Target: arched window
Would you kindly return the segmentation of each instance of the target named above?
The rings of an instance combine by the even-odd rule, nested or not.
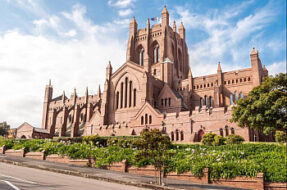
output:
[[[144,49],[142,48],[139,53],[139,65],[143,66],[144,58]]]
[[[239,100],[238,99],[238,94],[236,90],[234,94],[235,94],[235,101]]]
[[[242,92],[240,92],[240,98],[244,99],[244,96]]]
[[[209,105],[212,109],[213,105],[213,101],[211,95],[209,98]]]
[[[226,124],[225,129],[225,136],[228,136],[229,135],[228,126]]]
[[[233,127],[231,129],[231,134],[235,134],[235,131]]]
[[[148,114],[145,114],[145,124],[148,124]]]
[[[125,81],[125,109],[127,106],[127,99],[128,93],[127,95],[128,89],[128,79],[126,76]]]
[[[149,115],[149,124],[153,123],[152,122],[152,117],[153,116]]]
[[[136,89],[134,89],[134,108],[136,105]]]
[[[180,140],[179,139],[179,132],[180,131],[176,130],[176,141]]]
[[[132,81],[130,81],[129,88],[129,107],[133,106],[132,105]]]
[[[158,63],[160,59],[159,60],[160,56],[160,49],[158,44],[157,43],[154,47],[154,63]]]
[[[157,72],[156,71],[158,70],[154,69],[154,73],[152,74],[156,75]]]
[[[165,106],[167,106],[167,98],[165,98]]]
[[[224,129],[220,128],[220,136],[224,137],[223,136],[223,130]]]
[[[123,106],[123,81],[121,84],[120,95],[121,96],[120,99],[121,97],[120,104],[120,108],[124,107]]]
[[[168,99],[169,106],[171,106],[171,98]]]
[[[81,121],[83,121],[83,113],[81,113],[80,118]]]
[[[174,132],[171,132],[171,141],[174,141]]]
[[[205,94],[205,104],[208,108],[208,98]]]
[[[233,105],[233,96],[234,95],[230,94],[230,105]]]
[[[185,140],[184,139],[184,133],[185,132],[181,131],[181,141]]]
[[[119,107],[119,92],[117,90],[116,97],[116,109],[120,108]]]
[[[204,107],[203,106],[203,100],[204,99],[200,98],[200,108]]]
[[[141,125],[145,124],[144,123],[144,116],[141,116]]]

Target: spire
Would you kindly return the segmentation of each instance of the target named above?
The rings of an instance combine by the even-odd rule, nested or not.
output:
[[[149,31],[150,27],[150,21],[148,17],[147,22],[147,28]]]
[[[166,14],[167,13],[168,15],[168,12],[165,4],[162,12],[162,14]]]
[[[112,69],[111,62],[110,60],[106,68],[106,80],[110,80],[112,73]]]
[[[134,15],[131,21],[131,23],[136,23],[135,17]]]
[[[218,65],[217,72],[222,72],[220,61],[219,60]]]
[[[161,14],[162,24],[164,26],[169,26],[169,14],[166,8],[166,6],[164,6],[164,8]]]
[[[173,26],[173,32],[176,32],[176,21],[174,19]]]
[[[88,87],[86,87],[86,92],[85,93],[87,97],[88,95]]]
[[[258,51],[255,50],[255,47],[253,47],[251,54],[251,55],[255,55],[258,54]]]
[[[133,17],[130,23],[130,35],[134,34],[133,35],[137,32],[137,23],[134,16]]]
[[[65,103],[66,96],[65,95],[65,91],[63,91],[62,98],[62,102]]]
[[[106,68],[108,69],[112,68],[111,63],[110,59]]]
[[[76,88],[74,88],[74,95],[76,98],[77,95]]]
[[[100,99],[101,95],[101,89],[99,84],[98,91],[98,96]]]
[[[182,21],[181,24],[179,27],[179,33],[181,38],[184,39],[185,39],[185,29]]]

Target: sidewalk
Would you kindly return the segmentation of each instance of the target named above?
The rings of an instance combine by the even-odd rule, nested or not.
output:
[[[26,158],[2,155],[0,153],[0,162],[21,166],[33,168],[55,172],[65,174],[100,180],[134,186],[147,188],[154,189],[175,190],[182,189],[199,189],[197,190],[206,189],[221,189],[230,190],[235,188],[206,184],[198,184],[185,181],[168,179],[164,179],[165,186],[159,186],[154,184],[154,178],[149,176],[137,175],[126,173],[108,170],[93,168],[74,166],[64,164]]]

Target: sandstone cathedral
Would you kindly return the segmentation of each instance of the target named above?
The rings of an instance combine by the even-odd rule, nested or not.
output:
[[[247,128],[239,128],[236,123],[229,123],[232,112],[231,108],[239,98],[245,98],[251,89],[261,84],[262,78],[269,75],[267,69],[261,65],[258,52],[254,48],[250,55],[251,67],[239,70],[223,72],[219,63],[215,74],[197,77],[193,77],[189,64],[189,58],[187,45],[185,41],[185,29],[182,22],[177,30],[175,21],[172,28],[169,24],[169,14],[165,6],[161,14],[161,23],[151,26],[148,18],[146,28],[138,29],[136,19],[132,18],[129,29],[129,36],[126,55],[126,62],[114,72],[110,62],[106,68],[106,77],[103,92],[99,89],[97,94],[90,95],[87,89],[84,97],[78,97],[76,89],[69,99],[63,94],[53,98],[53,87],[50,82],[46,87],[43,107],[42,128],[51,136],[67,136],[72,137],[97,134],[101,136],[122,136],[139,135],[142,130],[157,128],[170,137],[171,141],[186,142],[199,142],[204,134],[210,132],[225,136],[232,134],[237,134],[241,136],[247,141],[260,141],[260,133]]]

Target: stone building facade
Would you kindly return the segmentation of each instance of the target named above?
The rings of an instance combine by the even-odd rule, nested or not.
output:
[[[69,99],[65,96],[65,92],[60,96],[53,98],[53,88],[50,82],[46,87],[43,112],[42,128],[48,130],[51,136],[76,136],[98,134],[102,136],[116,136],[139,135],[142,130],[156,128],[160,129],[174,141],[183,142],[193,142],[200,141],[203,133],[212,132],[224,136],[235,133],[244,137],[246,141],[259,141],[259,134],[247,128],[239,128],[236,123],[230,123],[231,113],[231,108],[239,98],[245,98],[250,90],[254,87],[260,85],[263,77],[268,75],[267,69],[261,65],[258,52],[254,48],[250,55],[251,67],[245,69],[223,72],[219,63],[215,74],[198,77],[193,77],[189,64],[188,48],[185,39],[185,29],[182,22],[177,30],[175,21],[172,28],[169,24],[169,14],[165,6],[161,15],[161,23],[151,26],[148,18],[146,28],[139,29],[135,17],[130,21],[129,36],[127,47],[126,61],[119,69],[113,71],[110,61],[106,68],[106,77],[103,91],[99,89],[97,94],[89,95],[87,89],[84,97],[78,97],[76,89]]]

